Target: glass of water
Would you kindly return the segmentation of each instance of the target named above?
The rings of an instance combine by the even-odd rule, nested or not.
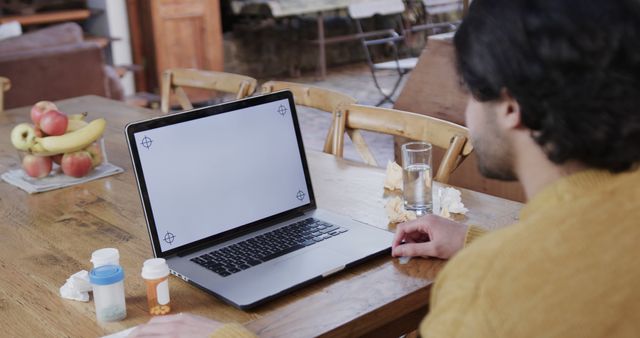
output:
[[[432,158],[432,145],[426,142],[411,142],[402,145],[401,150],[402,156],[403,178],[403,193],[405,210],[414,210],[419,215],[432,212],[432,172],[431,168]]]

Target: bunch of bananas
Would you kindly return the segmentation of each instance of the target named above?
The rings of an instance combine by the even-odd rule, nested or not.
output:
[[[19,150],[28,152],[37,156],[50,156],[54,155],[74,152],[86,148],[101,137],[106,127],[106,122],[102,117],[89,122],[84,121],[86,114],[78,114],[69,116],[68,126],[65,134],[57,136],[50,136],[38,137],[34,126],[28,123],[22,123],[13,128],[11,135],[12,144]]]

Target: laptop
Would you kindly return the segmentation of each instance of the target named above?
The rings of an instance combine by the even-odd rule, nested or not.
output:
[[[211,293],[240,309],[249,309],[307,284],[321,279],[380,254],[389,253],[393,233],[317,207],[292,94],[288,90],[159,117],[126,125],[125,131],[154,255],[166,259],[172,274]]]

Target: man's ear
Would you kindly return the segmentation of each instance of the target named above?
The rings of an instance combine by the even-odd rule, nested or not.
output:
[[[503,89],[501,93],[501,103],[498,112],[497,116],[499,125],[506,129],[517,129],[522,127],[522,121],[520,107],[519,103],[512,96],[507,89]]]

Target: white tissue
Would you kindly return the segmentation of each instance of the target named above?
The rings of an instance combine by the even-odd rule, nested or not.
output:
[[[468,210],[462,202],[461,197],[461,192],[454,188],[448,187],[443,188],[439,188],[438,193],[436,194],[439,207],[438,214],[448,217],[448,213],[466,214]]]
[[[72,275],[67,279],[65,284],[60,288],[60,294],[62,298],[86,302],[90,301],[89,300],[89,294],[88,292],[92,290],[91,284],[90,284],[88,272],[86,270],[82,270]]]

